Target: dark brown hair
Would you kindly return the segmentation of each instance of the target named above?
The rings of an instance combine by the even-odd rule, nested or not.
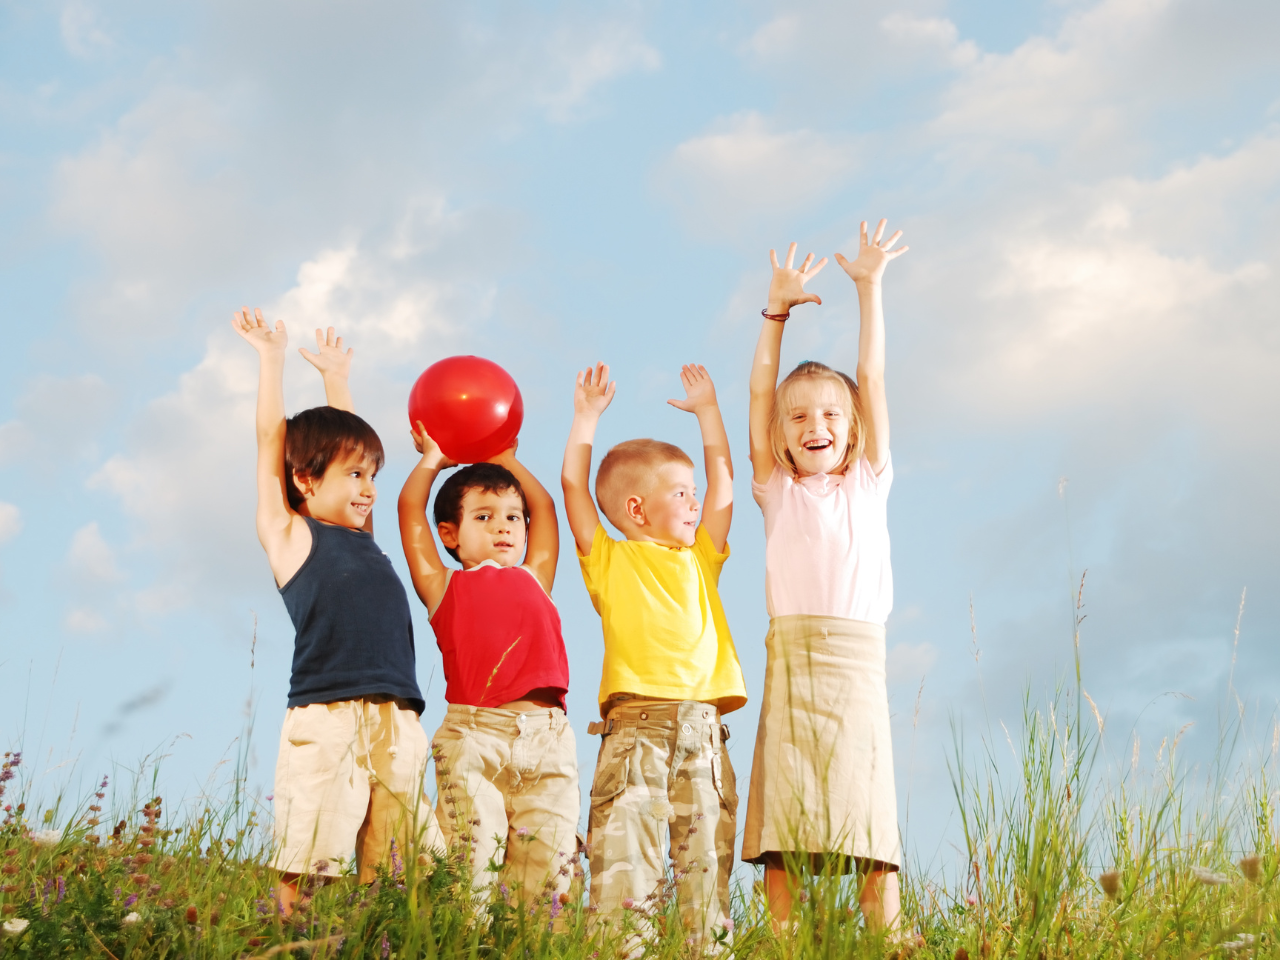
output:
[[[374,472],[381,469],[385,461],[384,449],[379,437],[368,423],[353,413],[328,406],[319,406],[302,411],[287,420],[285,442],[286,490],[290,506],[296,511],[304,501],[304,497],[294,480],[294,474],[316,480],[321,479],[330,464],[356,452],[374,463]]]
[[[494,463],[482,462],[463,467],[448,477],[437,492],[434,504],[434,516],[437,527],[442,523],[460,524],[462,520],[462,504],[466,494],[471,490],[499,494],[513,488],[519,495],[526,524],[529,522],[529,511],[525,494],[517,478],[506,468]],[[445,546],[446,550],[453,559],[461,561],[455,549]]]

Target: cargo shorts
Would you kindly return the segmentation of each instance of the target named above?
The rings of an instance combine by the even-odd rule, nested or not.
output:
[[[563,710],[551,708],[525,712],[451,704],[432,741],[437,784],[437,816],[452,855],[459,855],[471,864],[477,889],[500,879],[512,896],[527,902],[550,902],[569,890],[577,862],[577,827],[581,808],[575,737]],[[491,863],[502,870],[500,877],[488,868]]]
[[[705,944],[730,927],[730,878],[733,862],[738,800],[734,773],[725,744],[729,734],[714,705],[696,701],[629,701],[614,706],[605,721],[590,728],[603,734],[597,766],[591,790],[588,841],[590,869],[590,906],[595,918],[617,925],[625,911],[632,914],[632,927],[643,937],[652,932],[650,918],[674,898],[688,937]]]

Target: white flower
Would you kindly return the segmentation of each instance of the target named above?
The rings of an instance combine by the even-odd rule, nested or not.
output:
[[[137,923],[141,919],[139,914],[135,911],[126,915],[121,922],[125,925],[131,925]]]
[[[1230,941],[1225,941],[1219,945],[1225,950],[1229,952],[1234,952],[1254,945],[1256,936],[1246,933],[1241,935],[1238,939]]]
[[[1192,872],[1196,879],[1207,885],[1221,885],[1230,882],[1230,878],[1224,874],[1209,869],[1203,866],[1192,867]]]
[[[29,921],[22,918],[16,918],[3,923],[3,932],[6,937],[15,937],[19,936],[26,930],[29,925]]]
[[[61,831],[55,830],[42,830],[31,833],[31,840],[39,846],[55,846],[62,841],[62,835]]]
[[[674,810],[671,804],[664,799],[650,799],[642,804],[641,810],[642,814],[660,821],[667,821],[672,817]]]

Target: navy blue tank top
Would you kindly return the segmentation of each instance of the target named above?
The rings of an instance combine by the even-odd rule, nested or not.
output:
[[[296,631],[288,707],[293,707],[384,694],[407,700],[419,714],[425,706],[417,683],[412,619],[406,592],[387,555],[377,546],[371,534],[304,517],[312,533],[312,550],[301,567],[280,591]]]

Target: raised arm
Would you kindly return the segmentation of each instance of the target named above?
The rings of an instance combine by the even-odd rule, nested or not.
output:
[[[733,474],[729,443],[716,397],[714,385],[705,368],[699,365],[684,365],[681,371],[681,381],[687,395],[685,400],[668,400],[669,404],[696,415],[698,420],[704,447],[704,460],[707,482],[700,523],[707,530],[717,551],[723,553],[731,524],[733,504],[732,486]]]
[[[516,457],[514,446],[491,460],[506,468],[516,477],[524,491],[530,514],[527,538],[527,547],[524,565],[534,573],[546,592],[550,594],[553,587],[559,550],[559,530],[553,498],[536,478]]]
[[[299,353],[321,373],[326,395],[326,405],[349,412],[355,413],[353,398],[348,385],[350,368],[354,351],[352,347],[343,351],[343,338],[335,335],[335,330],[331,325],[326,332],[316,328],[317,353],[312,354],[304,348],[299,348]],[[371,510],[362,529],[372,535],[374,528],[374,516]]]
[[[402,542],[414,589],[432,616],[443,597],[448,579],[448,569],[439,554],[433,529],[426,516],[426,510],[432,486],[440,471],[457,464],[447,459],[419,422],[412,434],[415,447],[422,456],[406,480],[398,500],[398,515]]]
[[[277,321],[273,329],[267,325],[260,310],[244,308],[233,314],[232,328],[259,353],[260,374],[256,416],[256,430],[258,451],[256,475],[258,498],[256,513],[256,528],[278,586],[283,586],[301,566],[311,548],[311,531],[289,504],[285,485],[293,481],[286,474],[284,450],[286,425],[283,385],[284,356],[287,345],[287,334],[283,321]]]
[[[756,483],[766,483],[773,471],[774,458],[769,437],[769,424],[778,380],[780,349],[785,321],[765,318],[754,357],[749,383],[750,399],[749,417],[750,439],[749,453]],[[794,241],[789,247],[784,266],[779,266],[775,250],[769,250],[773,271],[765,314],[786,317],[794,306],[807,302],[822,303],[818,295],[804,292],[803,285],[828,263],[825,257],[813,265],[813,253],[808,254],[799,270],[792,268],[797,245]]]
[[[610,403],[616,390],[616,383],[608,381],[609,367],[602,362],[577,374],[574,396],[574,417],[565,452],[562,470],[562,483],[567,517],[578,551],[584,556],[589,555],[599,519],[596,505],[590,491],[590,469],[594,437],[599,418]]]
[[[908,250],[907,246],[891,249],[902,235],[900,230],[881,242],[888,221],[882,218],[869,242],[866,221],[861,222],[859,252],[855,261],[849,261],[840,253],[834,254],[838,263],[856,284],[860,309],[859,357],[856,372],[858,387],[857,403],[865,428],[865,456],[877,476],[883,469],[889,456],[889,422],[885,384],[884,322],[882,296],[882,278],[887,263]]]
[[[343,338],[335,335],[334,327],[330,326],[326,332],[317,328],[315,332],[317,347],[316,353],[310,353],[304,348],[299,348],[299,353],[321,373],[326,392],[326,405],[350,412],[355,412],[353,399],[348,386],[349,372],[354,351],[352,347],[343,351]]]

